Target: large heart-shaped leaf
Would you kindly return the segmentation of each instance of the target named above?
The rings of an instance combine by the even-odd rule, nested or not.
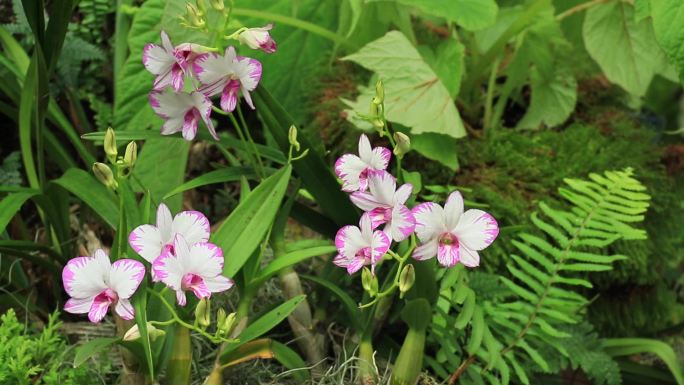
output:
[[[656,38],[673,65],[675,66],[679,74],[680,81],[684,82],[684,3],[680,0],[660,0],[651,3],[651,11]]]
[[[411,128],[413,134],[430,132],[443,134],[456,138],[464,137],[466,133],[462,121],[449,92],[440,79],[403,34],[397,31],[391,31],[384,36],[368,44],[357,52],[344,58],[344,60],[351,60],[376,73],[384,83],[386,116],[388,120]],[[355,112],[367,113],[375,88],[369,87],[364,89],[355,102],[346,102]],[[355,117],[354,113],[349,113],[350,117]],[[363,128],[364,124],[356,124]]]
[[[443,18],[449,21],[455,22],[467,30],[479,30],[487,27],[491,25],[495,22],[498,10],[498,4],[493,0],[451,0],[447,1],[439,0],[395,0],[399,3],[415,7],[419,9],[427,14]]]

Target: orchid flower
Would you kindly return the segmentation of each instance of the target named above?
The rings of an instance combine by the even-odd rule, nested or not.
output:
[[[449,196],[444,207],[434,203],[430,202],[420,204],[412,209],[416,220],[416,233],[422,244],[414,250],[413,257],[418,260],[424,260],[432,258],[436,255],[440,264],[447,267],[453,266],[459,262],[468,267],[475,267],[479,265],[480,258],[478,252],[491,244],[497,237],[499,230],[497,222],[490,214],[478,209],[470,209],[464,212],[464,203],[460,192],[453,192]]]
[[[211,243],[201,242],[190,245],[183,235],[177,233],[173,242],[173,254],[169,248],[158,258],[154,262],[152,267],[154,274],[158,278],[170,288],[176,291],[178,305],[185,306],[187,301],[185,291],[190,289],[198,299],[210,297],[212,293],[222,292],[231,288],[234,284],[232,280],[221,275],[224,262],[222,250],[217,246]]]
[[[350,225],[342,227],[337,233],[335,239],[335,244],[339,254],[334,258],[333,263],[340,267],[346,268],[349,275],[356,272],[366,265],[371,265],[371,269],[374,273],[375,266],[389,249],[391,242],[390,238],[382,231],[373,231],[371,218],[368,214],[364,214],[361,218],[359,227]]]
[[[414,232],[415,226],[415,220],[411,211],[404,205],[411,193],[413,186],[407,183],[396,189],[396,180],[392,175],[385,171],[371,171],[368,176],[369,192],[358,191],[351,194],[351,200],[358,207],[368,213],[372,221],[373,229],[385,223],[384,231],[390,235],[392,239],[398,242],[405,239]]]
[[[344,154],[335,162],[335,171],[337,175],[343,182],[342,190],[347,192],[364,191],[368,188],[368,172],[375,170],[385,170],[389,163],[391,156],[391,151],[384,147],[379,147],[371,148],[370,141],[366,135],[362,134],[359,139],[359,143],[358,148],[359,152],[359,156],[352,154]]]
[[[121,259],[112,263],[104,250],[98,248],[92,257],[78,257],[70,260],[63,269],[62,278],[65,290],[71,298],[66,303],[64,308],[67,312],[75,314],[88,314],[89,320],[94,323],[100,322],[106,315],[110,305],[114,306],[114,311],[126,321],[134,318],[134,309],[130,300],[145,275],[145,269],[142,263],[131,259]]]
[[[198,90],[210,97],[221,93],[220,106],[225,112],[232,112],[236,107],[238,99],[238,94],[240,90],[248,105],[253,109],[255,108],[249,93],[254,90],[261,79],[262,69],[261,63],[257,60],[236,55],[234,47],[228,47],[223,56],[213,53],[198,55],[193,64],[194,71],[202,85]]]
[[[161,31],[161,46],[154,44],[147,44],[143,50],[143,63],[146,69],[156,77],[153,88],[159,90],[171,85],[176,92],[182,91],[184,84],[184,78],[187,71],[193,67],[191,65],[194,58],[202,51],[197,44],[184,43],[176,47],[173,46],[168,35],[165,31]]]
[[[173,255],[175,252],[173,244],[175,237],[180,233],[189,244],[201,243],[209,241],[210,231],[210,225],[208,219],[201,213],[197,211],[182,211],[172,218],[170,210],[165,204],[161,203],[157,209],[156,222],[156,226],[148,224],[141,225],[136,228],[130,233],[128,241],[133,250],[149,262],[152,263],[163,254],[168,251]],[[152,274],[154,282],[160,280],[155,275],[153,269]]]
[[[265,26],[258,28],[249,28],[245,30],[238,35],[238,39],[241,43],[246,45],[253,49],[259,49],[268,54],[275,53],[277,48],[275,40],[270,35],[269,31],[273,28],[273,24],[270,23]]]
[[[161,130],[161,135],[170,135],[180,131],[186,140],[192,140],[196,135],[200,118],[204,122],[213,138],[219,140],[210,117],[212,108],[212,104],[208,97],[199,92],[193,92],[189,93],[181,92],[177,93],[170,90],[164,91],[152,91],[149,95],[149,101],[155,113],[164,120]]]

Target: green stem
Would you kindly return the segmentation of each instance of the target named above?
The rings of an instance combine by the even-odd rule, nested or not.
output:
[[[409,328],[402,346],[394,365],[391,384],[394,385],[414,385],[422,368],[422,363],[423,359],[426,333],[424,329],[420,330],[412,328]]]
[[[609,0],[593,0],[575,6],[559,14],[555,17],[558,22],[570,16],[594,6],[611,1]]]
[[[232,11],[235,16],[242,16],[253,17],[295,27],[328,39],[340,45],[343,45],[353,50],[357,48],[355,44],[342,36],[324,28],[312,23],[280,14],[256,10],[239,8],[234,8]]]
[[[238,102],[237,106],[238,116],[242,125],[242,129],[243,129],[249,142],[256,159],[259,166],[258,174],[262,180],[264,176],[263,170],[264,168],[262,161],[261,155],[251,135],[248,127],[244,118],[240,104]]]
[[[168,362],[166,379],[168,385],[189,385],[191,380],[192,348],[190,338],[190,329],[179,325],[175,330],[175,336],[171,355]]]
[[[492,114],[494,91],[496,84],[496,79],[498,71],[499,64],[501,60],[499,55],[495,61],[493,65],[491,70],[487,87],[487,91],[486,95],[484,116],[483,127],[483,133],[485,137],[486,137],[493,124],[492,119]]]
[[[372,343],[372,332],[367,331],[364,335],[359,345],[359,352],[358,350],[360,380],[362,385],[371,385],[375,383],[376,372],[374,362],[374,351]]]

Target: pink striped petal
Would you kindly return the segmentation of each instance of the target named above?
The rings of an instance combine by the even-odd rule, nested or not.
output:
[[[439,239],[435,238],[417,247],[414,251],[412,257],[417,260],[421,261],[425,260],[430,259],[436,256],[438,252],[438,240]]]
[[[392,239],[398,242],[402,241],[410,236],[414,231],[416,227],[416,221],[411,211],[406,206],[398,205],[393,208],[389,225],[389,232],[391,235]]]
[[[129,235],[128,241],[133,250],[146,260],[151,263],[162,253],[163,242],[161,238],[161,234],[158,228],[148,224],[147,224],[136,227]]]
[[[234,286],[234,281],[226,277],[220,275],[215,277],[205,279],[205,284],[207,288],[210,292],[215,293],[222,292],[228,290]]]
[[[355,226],[348,225],[341,228],[337,233],[335,239],[335,245],[341,255],[347,258],[351,258],[355,256],[358,251],[365,247],[365,242],[359,228]]]
[[[185,292],[182,290],[176,290],[176,295],[177,303],[181,306],[185,306],[187,302],[187,300]]]
[[[336,161],[334,169],[336,174],[343,182],[342,191],[351,192],[361,190],[360,179],[362,173],[363,173],[367,166],[358,156],[351,154],[344,154]]]
[[[444,211],[440,205],[430,202],[426,202],[415,206],[412,211],[416,224],[415,231],[421,242],[425,243],[434,238],[447,231],[445,224]]]
[[[88,313],[88,317],[91,322],[95,323],[99,323],[106,315],[108,310],[111,303],[109,300],[99,299],[101,298],[96,298],[92,305],[90,310]]]
[[[382,231],[374,231],[371,245],[371,264],[374,265],[380,261],[382,257],[386,254],[390,247],[391,241],[389,237]]]
[[[437,255],[438,261],[441,265],[447,267],[451,267],[458,263],[460,255],[459,250],[459,244],[457,243],[447,245],[439,243],[438,247],[438,251]]]
[[[106,279],[108,279],[109,269],[108,260],[105,262],[93,257],[78,257],[68,261],[63,270],[62,279],[65,290],[69,296],[76,298],[90,298],[95,296],[107,288]]]
[[[479,266],[480,258],[478,252],[469,248],[464,244],[460,244],[460,262],[464,265],[468,267],[475,267]]]
[[[370,158],[366,161],[368,165],[374,169],[379,170],[386,170],[389,164],[391,157],[391,151],[384,147],[376,147],[372,150]]]
[[[399,187],[394,194],[393,205],[404,205],[409,198],[411,194],[413,189],[413,185],[409,183],[406,183]]]
[[[460,218],[459,222],[452,231],[465,246],[474,251],[478,251],[483,249],[490,245],[497,237],[499,231],[497,222],[491,215],[481,210],[475,209],[469,209]]]
[[[379,202],[374,195],[368,192],[356,191],[358,192],[353,192],[350,196],[351,201],[358,207],[362,210],[367,212],[380,207],[386,207],[383,203]]]
[[[119,299],[115,307],[116,312],[122,319],[127,320],[133,320],[135,312],[132,305],[128,299]]]
[[[144,277],[145,273],[145,269],[142,263],[131,259],[121,259],[114,262],[109,273],[109,285],[111,289],[115,291],[119,299],[127,299],[131,297],[137,289]]]
[[[90,310],[94,301],[94,297],[90,297],[82,299],[71,298],[65,303],[64,310],[70,313],[75,314],[87,314]]]
[[[198,211],[182,211],[173,218],[171,227],[173,234],[182,234],[189,244],[193,244],[201,242],[208,242],[210,235],[210,224],[205,215]]]

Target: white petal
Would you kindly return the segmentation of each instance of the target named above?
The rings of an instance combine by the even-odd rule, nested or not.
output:
[[[218,276],[204,279],[205,286],[211,293],[216,293],[228,290],[234,285],[234,282],[230,279],[220,275]]]
[[[178,259],[180,264],[186,270],[186,266],[190,266],[188,262],[192,257],[190,250],[190,246],[185,238],[182,234],[175,234],[173,243],[175,255]],[[189,271],[185,271],[184,274],[188,272]]]
[[[161,40],[163,48],[169,52],[173,52],[174,48],[167,33],[166,32],[162,30],[161,33]]]
[[[364,163],[370,164],[372,156],[372,151],[369,139],[365,134],[361,134],[359,140],[358,148],[359,152],[359,156]]]
[[[234,63],[235,72],[239,79],[242,86],[248,91],[253,91],[260,81],[262,73],[262,66],[260,62],[254,59],[243,57],[238,57]]]
[[[182,234],[189,244],[194,244],[200,242],[206,242],[209,240],[210,232],[210,225],[208,219],[201,212],[195,211],[183,211],[175,216],[172,222],[172,234]]]
[[[152,91],[149,95],[149,100],[150,104],[157,115],[166,120],[169,119],[183,119],[186,113],[194,106],[194,102],[190,94],[181,92],[177,93],[170,89],[166,89],[165,91]]]
[[[173,118],[166,120],[163,124],[161,128],[161,135],[172,135],[183,130],[184,120],[181,116],[180,118]]]
[[[351,154],[344,154],[335,162],[335,173],[343,182],[342,190],[348,192],[356,191],[360,189],[359,182],[359,177],[366,168],[367,166],[358,156]]]
[[[364,240],[364,244],[369,244],[373,236],[373,225],[371,216],[368,213],[364,213],[360,219],[360,227],[361,235]]]
[[[444,211],[446,219],[446,224],[448,229],[454,229],[458,223],[460,218],[463,213],[464,209],[464,204],[462,196],[459,191],[455,191],[450,194],[444,207]]]
[[[185,273],[177,257],[176,257],[169,252],[165,252],[158,258],[154,262],[152,266],[153,272],[153,276],[174,290],[180,290],[182,279]]]
[[[169,209],[164,203],[160,203],[158,207],[156,218],[156,226],[159,230],[161,239],[164,244],[169,243],[173,240],[172,223],[172,218],[171,213]]]
[[[414,231],[416,226],[416,222],[413,214],[405,205],[396,205],[392,211],[392,217],[389,226],[389,231],[393,240],[399,242],[409,237]]]
[[[190,247],[190,257],[186,260],[182,260],[181,262],[185,270],[185,274],[190,273],[199,275],[205,279],[212,278],[223,273],[224,258],[221,248],[211,243],[196,243]]]
[[[137,289],[145,274],[145,269],[142,263],[131,259],[121,259],[114,262],[112,265],[109,276],[109,287],[117,293],[119,299],[127,299],[131,297]]]
[[[384,147],[374,147],[370,157],[367,161],[368,165],[374,169],[379,170],[384,170],[387,168],[391,158],[391,151]]]
[[[193,69],[199,80],[203,85],[213,85],[219,82],[225,81],[230,75],[234,73],[234,66],[233,61],[223,56],[211,53],[209,54],[203,54],[198,56],[193,63]],[[213,90],[212,95],[214,95],[220,91]]]
[[[425,243],[434,238],[447,231],[445,224],[444,211],[441,206],[432,202],[427,202],[415,206],[412,211],[416,222],[416,226],[415,231],[421,242]]]
[[[396,188],[396,179],[389,173],[385,171],[370,171],[368,181],[370,193],[372,194],[376,201],[391,207],[394,203],[394,196]]]
[[[353,258],[359,250],[367,246],[359,228],[355,226],[348,225],[341,228],[337,233],[335,239],[335,244],[337,249],[341,255],[347,258]]]
[[[128,241],[133,250],[146,260],[151,263],[161,254],[164,243],[162,241],[160,232],[157,227],[147,224],[136,227],[129,235]]]
[[[396,205],[403,205],[407,201],[411,194],[413,188],[412,184],[408,183],[406,183],[400,187],[396,191],[394,195],[393,204]]]
[[[421,261],[425,260],[430,259],[436,256],[438,251],[438,239],[434,238],[423,244],[417,247],[414,251],[412,257],[417,260]]]
[[[350,197],[351,201],[358,207],[363,210],[367,212],[379,207],[384,207],[387,206],[377,200],[372,194],[367,192],[358,191],[351,194]]]
[[[119,299],[115,307],[115,312],[125,320],[133,320],[135,312],[132,305],[128,299]]]
[[[478,252],[469,248],[462,243],[460,246],[460,262],[464,265],[468,267],[475,267],[479,266],[480,258]]]
[[[460,249],[459,244],[452,244],[448,245],[440,244],[438,246],[437,258],[439,263],[443,266],[447,267],[451,267],[458,263],[460,258]]]
[[[87,298],[94,297],[107,288],[106,281],[109,275],[109,267],[94,257],[77,257],[69,261],[63,270],[62,279],[65,290],[69,296],[76,298]]]
[[[499,231],[497,222],[491,215],[481,210],[475,209],[469,209],[461,216],[459,221],[452,233],[456,235],[459,241],[471,250],[478,251],[483,249],[490,245],[497,237]]]
[[[84,299],[72,298],[65,303],[64,310],[70,313],[75,314],[85,314],[89,312],[91,308],[94,301],[94,297],[82,298]]]
[[[154,44],[147,44],[143,50],[143,63],[146,69],[151,73],[155,75],[159,75],[169,73],[176,62],[175,57],[169,53],[163,48]]]

